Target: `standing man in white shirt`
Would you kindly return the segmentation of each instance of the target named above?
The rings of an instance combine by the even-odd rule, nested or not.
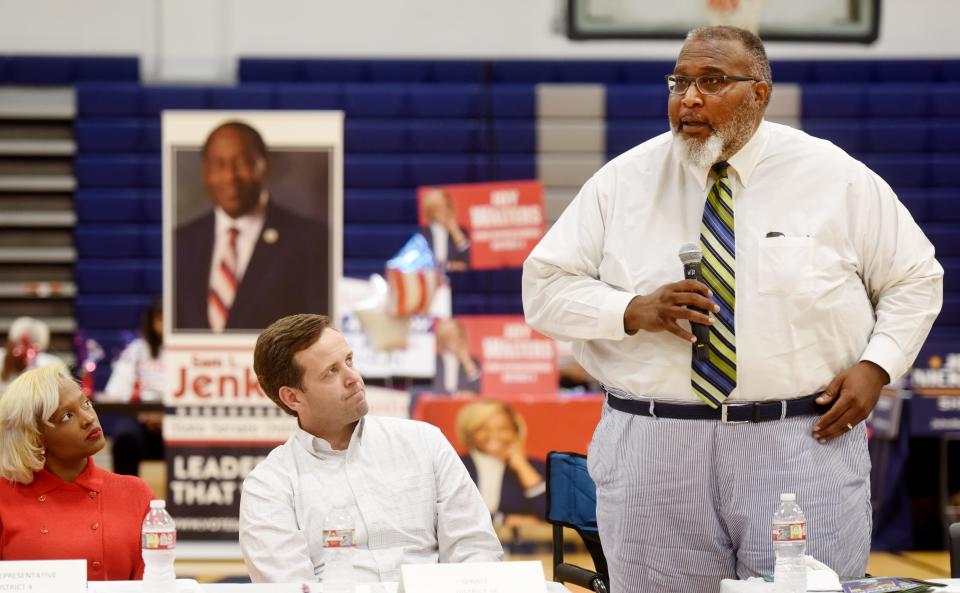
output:
[[[762,118],[772,90],[772,75],[762,42],[753,33],[730,27],[709,27],[691,31],[667,80],[670,130],[612,160],[591,178],[524,264],[523,299],[528,324],[547,335],[572,342],[579,362],[606,387],[607,402],[589,450],[589,469],[598,489],[597,516],[613,590],[717,591],[721,579],[771,574],[774,565],[770,525],[780,492],[795,492],[808,520],[807,551],[843,575],[864,574],[871,539],[870,470],[864,421],[876,403],[882,386],[903,374],[914,360],[942,304],[942,268],[934,258],[934,249],[884,180],[832,144]],[[701,246],[703,283],[686,279],[677,251],[688,242]],[[697,359],[691,323],[709,327],[709,357]]]
[[[341,333],[330,327],[329,317],[300,313],[276,321],[259,335],[254,354],[254,367],[263,390],[281,408],[298,419],[299,430],[284,444],[273,450],[244,480],[240,508],[240,546],[253,582],[301,582],[322,579],[324,563],[322,533],[324,516],[334,507],[348,507],[355,518],[357,547],[354,565],[358,579],[365,581],[398,581],[401,564],[501,560],[502,551],[483,500],[454,449],[436,427],[417,421],[369,416],[363,380],[353,366],[353,353]]]

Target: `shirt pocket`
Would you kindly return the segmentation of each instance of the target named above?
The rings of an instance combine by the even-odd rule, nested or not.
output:
[[[779,237],[762,237],[759,242],[758,257],[758,290],[760,294],[781,295],[803,294],[815,290],[815,240],[811,237]]]

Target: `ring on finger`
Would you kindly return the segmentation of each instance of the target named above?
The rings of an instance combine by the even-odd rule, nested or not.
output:
[[[848,431],[853,429],[853,425],[852,424],[848,422],[846,425]]]

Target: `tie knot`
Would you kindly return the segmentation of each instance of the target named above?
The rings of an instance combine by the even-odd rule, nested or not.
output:
[[[235,245],[237,237],[239,233],[239,229],[235,227],[229,227],[227,233],[228,231],[228,240],[231,246]]]
[[[725,161],[721,161],[713,165],[712,169],[718,178],[726,177],[728,168],[729,168],[729,163]]]

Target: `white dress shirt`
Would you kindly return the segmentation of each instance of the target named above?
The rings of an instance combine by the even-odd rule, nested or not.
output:
[[[232,218],[219,207],[215,207],[215,224],[214,247],[208,281],[208,285],[213,286],[214,276],[228,248],[229,238],[229,229],[234,227],[238,230],[236,242],[237,252],[237,267],[236,274],[238,282],[242,281],[243,276],[252,256],[265,222],[268,193],[263,191],[257,206],[253,211],[236,219]]]
[[[334,451],[327,442],[299,429],[286,443],[273,450],[244,480],[240,506],[240,547],[253,582],[298,582],[319,580],[324,566],[322,532],[324,516],[335,506],[347,504],[355,516],[357,549],[353,560],[358,581],[398,581],[401,564],[478,561],[499,561],[503,551],[491,525],[490,515],[478,491],[451,445],[437,428],[425,423],[402,419],[369,416],[361,420],[345,451]]]
[[[873,361],[897,379],[914,360],[942,304],[942,269],[935,259],[933,247],[889,187],[879,176],[832,144],[786,126],[764,121],[746,146],[730,159],[729,179],[735,204],[737,386],[730,398],[744,400],[793,398],[821,391],[836,374],[860,360]],[[622,315],[632,298],[684,278],[677,251],[685,243],[698,243],[705,198],[712,181],[709,171],[682,162],[669,132],[641,144],[608,163],[590,179],[524,263],[522,300],[529,325],[557,339],[574,341],[574,353],[585,369],[602,383],[640,397],[699,401],[690,387],[691,346],[669,332],[625,334]],[[767,238],[772,231],[785,236]]]

